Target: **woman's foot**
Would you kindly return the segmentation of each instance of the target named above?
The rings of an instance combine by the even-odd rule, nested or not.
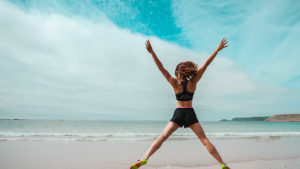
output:
[[[131,169],[137,169],[141,166],[146,164],[148,159],[142,159],[144,160],[140,160],[132,165],[130,168]]]
[[[221,165],[222,169],[230,169],[225,163],[221,163]]]

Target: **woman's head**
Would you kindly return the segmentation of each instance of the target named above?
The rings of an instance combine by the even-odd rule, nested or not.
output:
[[[175,70],[175,75],[177,79],[181,81],[185,81],[190,79],[197,73],[198,69],[198,65],[195,63],[190,61],[186,61],[184,62],[180,62],[177,66]]]

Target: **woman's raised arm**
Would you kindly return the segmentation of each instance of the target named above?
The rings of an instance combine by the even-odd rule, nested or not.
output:
[[[149,40],[147,40],[146,43],[146,47],[147,51],[151,54],[158,68],[161,72],[163,75],[172,86],[173,87],[175,87],[177,83],[177,80],[171,76],[167,70],[165,69],[160,61],[153,50],[151,44]]]
[[[227,39],[225,38],[223,38],[218,46],[215,50],[202,66],[200,68],[197,72],[197,74],[191,79],[192,81],[197,83],[200,80],[206,69],[213,60],[218,53],[220,51],[224,48],[228,47],[227,43]]]

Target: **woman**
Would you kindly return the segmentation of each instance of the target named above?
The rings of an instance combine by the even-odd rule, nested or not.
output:
[[[179,63],[176,68],[175,72],[176,78],[173,78],[166,69],[165,69],[153,50],[149,40],[146,41],[146,47],[147,51],[151,54],[156,64],[161,72],[167,80],[171,85],[176,95],[177,103],[177,107],[172,118],[166,126],[162,133],[153,143],[141,160],[132,165],[130,169],[137,169],[141,166],[146,164],[151,155],[155,152],[170,135],[180,127],[184,126],[186,129],[187,127],[191,128],[211,155],[221,164],[222,169],[230,169],[223,161],[215,147],[208,139],[205,134],[197,118],[193,108],[192,103],[193,95],[196,89],[196,86],[198,82],[211,62],[212,62],[218,52],[227,47],[227,41],[224,37],[217,48],[201,67],[198,71],[197,64],[189,61]]]

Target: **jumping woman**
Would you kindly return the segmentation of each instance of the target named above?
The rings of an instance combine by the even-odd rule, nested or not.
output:
[[[151,54],[157,66],[163,75],[166,79],[172,86],[176,96],[177,102],[177,107],[174,112],[173,116],[164,129],[162,133],[152,144],[141,160],[132,165],[130,169],[137,169],[141,166],[146,164],[148,160],[153,153],[160,148],[164,141],[175,131],[183,126],[186,128],[189,127],[196,135],[207,149],[210,154],[218,161],[223,169],[230,169],[223,161],[221,157],[213,144],[209,140],[206,136],[204,131],[201,126],[198,120],[194,110],[192,106],[192,101],[195,90],[198,82],[201,78],[209,65],[213,60],[218,53],[218,52],[227,47],[227,41],[224,37],[216,49],[201,67],[199,70],[197,64],[190,61],[181,62],[177,66],[175,70],[175,74],[176,78],[173,78],[166,69],[165,69],[153,50],[149,40],[146,41],[146,47],[147,51]]]

